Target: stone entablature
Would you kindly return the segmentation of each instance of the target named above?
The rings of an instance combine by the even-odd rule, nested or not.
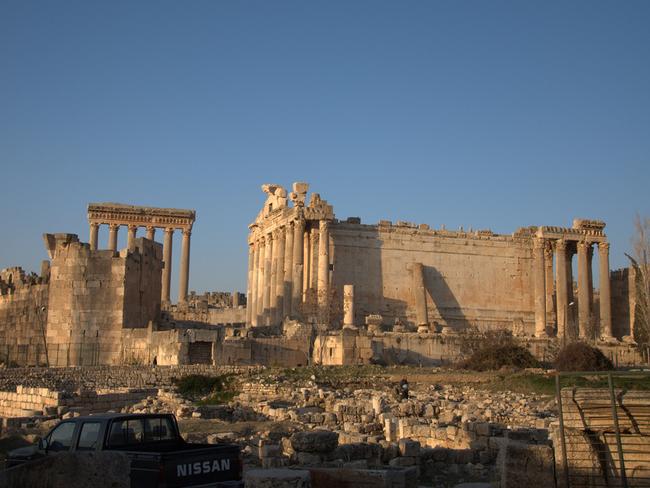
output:
[[[543,238],[556,239],[562,239],[576,241],[586,240],[590,242],[602,242],[606,241],[606,236],[602,229],[596,229],[582,228],[578,229],[574,228],[568,228],[553,226],[540,226],[536,235]]]
[[[180,230],[191,230],[196,218],[196,212],[193,210],[139,206],[116,203],[90,203],[88,206],[88,219],[90,223],[104,224],[133,225],[146,228],[150,226],[158,228],[172,228]]]

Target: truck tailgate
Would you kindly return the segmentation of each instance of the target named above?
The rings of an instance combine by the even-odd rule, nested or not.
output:
[[[220,482],[241,480],[242,468],[242,461],[239,447],[234,445],[187,445],[192,448],[162,454],[165,484],[169,488],[209,485]]]

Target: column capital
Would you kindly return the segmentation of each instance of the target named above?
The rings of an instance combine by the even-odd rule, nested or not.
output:
[[[154,232],[156,228],[155,226],[149,225],[150,226],[146,226],[147,233],[148,232]]]
[[[122,225],[114,223],[110,223],[109,225],[109,229],[112,230],[117,230]]]
[[[284,230],[279,227],[277,228],[275,228],[271,233],[273,240],[279,240],[281,235],[284,235]]]
[[[173,227],[166,227],[164,230],[165,233],[168,234],[173,234],[175,230]]]
[[[89,224],[91,228],[98,228],[100,225],[100,223],[95,221],[90,221]]]
[[[544,253],[546,258],[548,259],[552,259],[553,255],[553,249],[552,242],[549,240],[545,242],[544,249]]]
[[[185,228],[186,229],[182,229],[182,235],[188,237],[190,237],[192,232],[191,229]]]
[[[577,247],[578,250],[581,251],[585,252],[592,247],[592,243],[585,240],[581,240],[576,243]]]
[[[566,250],[567,244],[565,239],[562,238],[555,241],[555,247],[557,252],[562,252]]]
[[[330,220],[324,219],[320,220],[319,221],[319,229],[323,231],[328,231],[329,229],[330,224]]]
[[[137,231],[137,230],[139,226],[135,224],[128,224],[128,230],[133,231]]]
[[[608,253],[610,248],[610,243],[608,242],[599,242],[598,245],[599,252],[605,254],[603,253]]]
[[[544,238],[537,237],[533,237],[533,249],[537,250],[541,250],[545,249],[545,242],[546,242]]]

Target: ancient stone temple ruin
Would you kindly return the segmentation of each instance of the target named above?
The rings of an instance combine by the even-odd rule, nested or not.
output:
[[[156,228],[164,229],[163,258],[164,265],[162,279],[162,302],[169,302],[172,264],[172,250],[173,234],[175,230],[180,230],[183,236],[181,254],[178,302],[187,301],[189,278],[190,248],[190,240],[192,228],[196,218],[196,212],[192,210],[148,207],[110,203],[90,203],[88,207],[88,220],[90,227],[90,238],[89,242],[91,250],[98,250],[98,232],[101,225],[109,225],[108,250],[117,251],[117,241],[119,228],[124,225],[128,230],[128,249],[133,250],[138,228],[145,228],[147,239],[154,241]]]
[[[78,366],[109,364],[197,364],[242,365],[258,364],[293,366],[309,364],[438,364],[455,360],[460,352],[458,332],[471,327],[509,330],[541,359],[561,340],[579,338],[593,341],[620,364],[635,364],[639,358],[631,338],[635,321],[634,276],[630,270],[609,271],[609,246],[602,221],[575,219],[571,227],[530,226],[505,235],[486,230],[451,230],[406,222],[363,224],[358,217],[337,220],[333,207],[317,193],[308,194],[309,184],[294,182],[291,193],[275,183],[261,186],[266,199],[255,221],[249,226],[247,293],[188,293],[190,238],[196,211],[107,203],[89,205],[90,242],[85,244],[72,234],[44,234],[49,261],[44,261],[39,275],[25,273],[20,267],[0,270],[0,364]],[[178,303],[170,303],[173,231],[183,231]],[[99,225],[110,225],[107,249],[99,248],[98,236]],[[117,250],[117,235],[120,226],[128,226],[127,248]],[[598,248],[599,287],[594,290],[592,273],[594,250]],[[155,242],[155,228],[165,228],[163,244]],[[146,237],[136,237],[139,226],[147,229]]]
[[[253,326],[280,324],[285,317],[329,324],[330,328],[365,325],[367,319],[401,330],[410,327],[421,332],[454,331],[470,326],[511,329],[517,335],[593,338],[613,337],[609,269],[609,246],[602,221],[575,219],[571,227],[535,226],[521,228],[510,235],[498,235],[489,230],[462,230],[432,229],[427,224],[381,221],[375,225],[362,224],[359,218],[336,219],[332,206],[315,192],[307,199],[307,183],[294,183],[292,193],[277,185],[262,185],[267,197],[261,212],[250,226],[249,247],[247,323]],[[598,247],[600,272],[599,298],[596,304],[592,281],[592,260],[594,246]],[[574,295],[572,257],[577,256],[577,296]]]

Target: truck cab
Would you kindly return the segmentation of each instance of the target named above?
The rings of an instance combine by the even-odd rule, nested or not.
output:
[[[66,452],[103,451],[118,451],[126,453],[131,461],[131,487],[155,488],[210,487],[218,488],[243,487],[241,448],[230,444],[191,444],[184,441],[180,434],[175,416],[168,414],[101,414],[74,418],[60,422],[34,446],[14,450],[9,453],[7,463],[10,468],[42,457]]]

